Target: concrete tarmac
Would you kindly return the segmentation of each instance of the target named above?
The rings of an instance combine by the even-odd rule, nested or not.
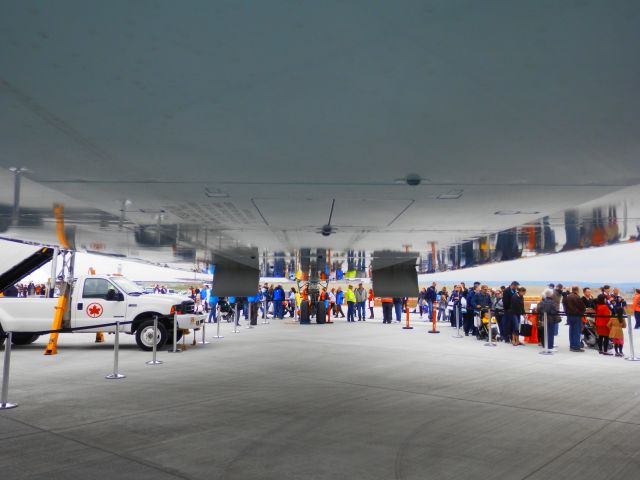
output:
[[[567,327],[562,326],[556,355],[540,356],[538,346],[513,347],[502,343],[492,349],[473,337],[453,338],[454,329],[439,323],[440,335],[427,334],[428,324],[414,319],[414,330],[402,330],[399,324],[384,325],[377,321],[300,326],[281,319],[233,334],[231,324],[222,324],[224,339],[214,340],[215,325],[208,325],[207,336],[212,343],[177,354],[158,352],[163,365],[146,366],[151,354],[138,350],[132,337],[123,334],[119,366],[127,379],[105,380],[113,362],[113,335],[103,344],[93,344],[91,334],[62,335],[57,356],[43,357],[45,338],[33,345],[13,349],[9,400],[20,404],[19,408],[0,412],[0,479],[45,479],[383,479],[635,479],[640,478],[640,362],[601,356],[591,349],[583,353],[568,352]]]

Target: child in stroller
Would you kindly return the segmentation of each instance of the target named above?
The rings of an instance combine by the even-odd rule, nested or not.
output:
[[[491,324],[491,336],[492,340],[496,341],[498,336],[498,331],[496,319],[494,318],[489,319],[489,312],[483,310],[481,314],[480,324],[478,327],[477,334],[476,336],[478,340],[489,340],[489,324]]]
[[[221,321],[232,322],[234,321],[234,314],[235,312],[233,307],[228,301],[225,297],[221,297],[218,302],[219,315],[218,317]]]

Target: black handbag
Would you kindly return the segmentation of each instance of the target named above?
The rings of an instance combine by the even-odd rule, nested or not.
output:
[[[520,329],[519,333],[521,336],[530,337],[532,334],[532,325],[528,323],[523,323],[520,325]]]

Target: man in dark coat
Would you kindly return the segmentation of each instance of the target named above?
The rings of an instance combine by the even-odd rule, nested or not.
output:
[[[539,335],[544,343],[545,336],[546,334],[546,347],[549,351],[554,348],[554,338],[555,338],[553,325],[560,323],[561,319],[558,313],[558,304],[556,299],[554,299],[554,291],[551,289],[547,289],[543,294],[543,300],[538,305],[537,309],[539,317]],[[545,332],[545,313],[546,315],[547,330]]]
[[[569,330],[570,350],[573,352],[585,352],[581,347],[580,338],[582,323],[582,318],[586,311],[586,307],[579,295],[579,287],[574,285],[571,289],[571,293],[566,298],[566,302],[565,312],[567,316],[567,320],[569,325]]]
[[[512,338],[514,333],[519,333],[517,332],[512,332],[513,318],[511,306],[512,298],[517,295],[517,288],[519,287],[519,283],[516,281],[512,281],[508,289],[507,287],[503,293],[503,301],[504,315],[503,319],[504,325],[504,332],[505,338]]]

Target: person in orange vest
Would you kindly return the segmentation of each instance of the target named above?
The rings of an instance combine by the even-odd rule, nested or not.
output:
[[[381,300],[382,304],[383,318],[383,323],[391,324],[392,322],[393,302],[393,298],[389,297],[383,297]]]
[[[632,302],[635,321],[634,329],[640,329],[640,289],[636,289],[635,292],[636,292],[633,298],[633,304]]]
[[[538,335],[538,320],[537,307],[533,304],[527,317],[528,322],[532,325],[531,336],[524,337],[525,343],[532,344],[536,345],[540,343]]]
[[[370,288],[368,292],[368,299],[367,297],[368,307],[370,312],[370,316],[369,319],[373,319],[374,317],[374,307],[375,299],[373,290]]]

